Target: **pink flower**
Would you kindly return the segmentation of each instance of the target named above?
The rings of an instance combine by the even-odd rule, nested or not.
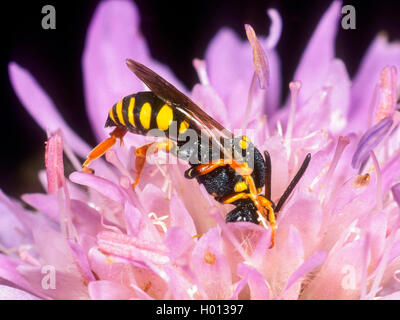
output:
[[[89,29],[83,57],[84,81],[88,115],[99,141],[108,135],[103,127],[110,107],[123,96],[144,89],[143,84],[130,73],[124,62],[128,56],[145,64],[192,97],[204,110],[229,129],[249,128],[254,130],[253,142],[261,150],[268,150],[272,159],[272,199],[276,200],[285,188],[306,154],[312,152],[312,160],[305,174],[277,217],[276,245],[270,250],[270,231],[260,226],[245,222],[225,224],[224,217],[230,205],[219,206],[195,181],[184,179],[185,164],[146,164],[140,185],[134,190],[130,187],[135,178],[133,149],[145,143],[144,137],[127,134],[123,146],[116,146],[93,164],[96,176],[80,172],[81,161],[91,149],[63,120],[50,99],[29,73],[13,62],[9,65],[10,79],[18,96],[32,117],[49,133],[46,149],[46,170],[38,175],[48,193],[23,195],[21,199],[37,211],[27,210],[20,202],[0,193],[0,297],[16,299],[355,299],[400,299],[400,148],[397,71],[400,67],[400,46],[379,35],[371,44],[354,79],[349,79],[344,62],[334,57],[334,43],[339,21],[341,2],[334,1],[318,24],[289,86],[290,96],[283,108],[279,108],[280,94],[280,61],[275,49],[281,33],[281,18],[276,10],[268,10],[272,25],[268,38],[258,37],[250,26],[245,26],[249,42],[242,41],[230,29],[222,29],[210,43],[203,60],[193,60],[201,81],[190,92],[182,86],[167,67],[153,60],[140,33],[137,10],[131,3],[123,1],[104,1],[97,8]],[[76,169],[67,179],[64,172],[63,152]]]

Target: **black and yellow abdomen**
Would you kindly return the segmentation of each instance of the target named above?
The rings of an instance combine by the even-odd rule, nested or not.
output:
[[[184,133],[190,127],[190,121],[180,112],[175,108],[156,96],[155,94],[149,91],[135,93],[125,97],[118,102],[111,108],[105,125],[106,127],[115,126],[119,126],[133,133],[145,135],[151,130],[157,129],[165,132],[166,136],[169,137],[173,130],[172,125],[176,126],[174,131],[180,134]]]

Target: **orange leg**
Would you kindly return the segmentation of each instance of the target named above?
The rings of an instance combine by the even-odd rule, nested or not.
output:
[[[232,195],[229,195],[221,199],[221,202],[225,204],[230,204],[236,201],[241,199],[245,199],[249,198],[249,194],[248,193],[240,192],[241,193],[236,193]]]
[[[218,160],[208,163],[204,164],[200,164],[193,168],[189,170],[187,174],[188,178],[193,178],[199,175],[204,175],[211,172],[217,168],[223,166],[228,165],[232,167],[235,171],[244,176],[250,176],[253,170],[253,169],[249,168],[246,164],[239,163],[233,160],[232,159],[232,163],[227,162],[223,159],[218,159]]]
[[[271,242],[270,247],[271,249],[274,245],[274,242],[276,230],[277,228],[275,214],[272,204],[269,200],[262,196],[259,196],[258,198],[262,207],[266,209],[268,212],[268,219],[271,229]]]
[[[155,153],[161,150],[168,152],[172,149],[174,145],[172,141],[170,140],[165,140],[167,141],[150,143],[136,149],[135,152],[136,158],[135,163],[135,167],[137,174],[136,178],[133,184],[132,185],[133,189],[137,186],[140,180],[142,170],[143,170],[146,159],[147,153],[150,147],[154,148],[154,153]]]
[[[120,139],[122,145],[122,140],[124,136],[127,132],[126,130],[119,127],[117,127],[110,133],[110,137],[106,139],[99,144],[90,152],[82,166],[82,171],[85,172],[90,173],[94,173],[94,169],[88,168],[88,165],[94,160],[100,157],[116,143],[117,139]]]

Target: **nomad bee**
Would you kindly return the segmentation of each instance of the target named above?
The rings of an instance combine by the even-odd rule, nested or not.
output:
[[[135,164],[137,173],[133,188],[139,183],[141,173],[149,150],[171,152],[180,158],[188,161],[190,167],[185,173],[185,177],[189,179],[196,178],[217,201],[224,204],[231,204],[236,207],[226,215],[226,222],[233,222],[244,221],[262,225],[271,228],[271,247],[273,246],[276,227],[275,214],[279,212],[283,205],[306,170],[311,158],[311,154],[307,155],[300,168],[275,206],[271,198],[271,161],[269,153],[265,151],[263,156],[246,136],[235,137],[231,134],[220,124],[207,114],[190,99],[154,72],[140,63],[127,59],[127,65],[130,69],[152,91],[140,92],[125,97],[115,104],[109,112],[105,127],[115,127],[108,138],[102,142],[91,151],[83,165],[83,172],[94,172],[87,167],[93,160],[101,156],[128,132],[142,135],[151,134],[152,129],[163,133],[168,138],[161,142],[157,141],[135,149],[136,160]],[[195,139],[188,142],[190,131],[195,133]],[[265,194],[262,194],[262,189],[265,185]]]

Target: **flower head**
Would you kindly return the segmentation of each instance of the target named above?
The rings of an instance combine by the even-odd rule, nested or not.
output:
[[[277,217],[276,245],[270,249],[270,230],[248,222],[225,223],[224,216],[233,207],[216,203],[197,182],[184,178],[185,163],[166,164],[154,159],[153,164],[146,165],[139,185],[133,190],[131,186],[136,178],[134,149],[145,143],[143,136],[127,134],[123,146],[116,145],[93,164],[96,175],[81,172],[78,157],[85,157],[91,149],[63,120],[50,99],[29,73],[13,62],[9,65],[10,79],[18,96],[28,111],[43,129],[49,131],[45,154],[45,171],[39,174],[47,193],[24,194],[21,199],[36,210],[29,211],[19,202],[0,192],[0,296],[24,299],[366,299],[400,299],[400,237],[400,148],[397,71],[400,67],[400,46],[378,35],[367,52],[354,79],[350,80],[344,62],[334,57],[334,45],[341,3],[335,0],[320,21],[287,88],[290,93],[288,102],[280,109],[280,62],[275,48],[281,33],[281,18],[276,10],[267,11],[272,22],[269,37],[258,37],[251,25],[244,26],[249,41],[242,41],[229,29],[222,29],[210,43],[203,60],[195,59],[193,63],[200,81],[189,93],[167,67],[150,58],[146,42],[138,30],[138,16],[135,6],[126,1],[103,1],[97,9],[88,31],[83,58],[83,66],[87,111],[98,140],[108,135],[103,127],[110,107],[122,97],[145,88],[125,67],[125,58],[131,57],[150,67],[188,95],[211,116],[229,129],[253,129],[252,140],[259,150],[268,150],[272,161],[272,200],[277,201],[308,152],[313,157],[305,174]],[[77,170],[65,178],[63,154]]]

